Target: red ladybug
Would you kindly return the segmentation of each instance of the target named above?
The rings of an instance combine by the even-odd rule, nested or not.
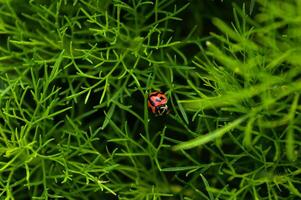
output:
[[[167,104],[168,99],[164,93],[165,92],[158,91],[154,91],[156,92],[151,92],[148,97],[148,106],[149,110],[157,116],[157,115],[162,116],[163,114],[167,114],[169,112]]]

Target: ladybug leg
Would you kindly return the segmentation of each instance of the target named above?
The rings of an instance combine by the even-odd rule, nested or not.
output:
[[[165,114],[169,114],[171,112],[170,109],[167,109],[167,113]]]
[[[155,113],[156,112],[156,108],[155,107],[151,107],[150,109],[152,113]]]
[[[160,111],[160,107],[155,107],[155,112],[154,112],[156,117],[157,116],[159,115],[160,116],[161,115]]]
[[[164,109],[164,113],[167,114],[171,113],[170,112],[170,111],[167,105],[165,105]]]
[[[170,113],[170,111],[167,105],[166,105],[165,109],[165,113],[168,114]]]

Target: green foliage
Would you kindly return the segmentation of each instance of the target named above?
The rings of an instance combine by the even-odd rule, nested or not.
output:
[[[134,0],[90,0],[57,1],[35,0],[30,1],[10,0],[1,0],[0,5],[0,193],[1,199],[166,199],[295,199],[301,197],[300,156],[301,109],[300,104],[301,78],[301,4],[297,1],[266,0],[222,2],[218,1]],[[166,91],[171,111],[169,115],[155,118],[147,109],[147,94],[154,90]]]

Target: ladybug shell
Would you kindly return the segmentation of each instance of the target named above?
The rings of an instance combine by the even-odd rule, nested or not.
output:
[[[167,107],[166,105],[168,100],[166,96],[163,92],[159,91],[155,91],[157,92],[153,92],[149,94],[148,101],[148,106],[152,113],[158,114],[157,111],[158,113],[158,108],[163,107]]]

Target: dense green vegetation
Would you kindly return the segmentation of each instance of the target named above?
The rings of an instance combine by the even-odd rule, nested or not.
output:
[[[299,155],[301,148],[301,108],[300,104],[301,76],[301,2],[292,0],[232,0],[228,1],[186,0],[51,0],[0,0],[0,199],[108,199],[135,200],[248,199],[301,199],[301,159]],[[171,111],[167,116],[157,117],[147,111],[147,93],[156,90],[164,91],[169,99],[168,105]]]

